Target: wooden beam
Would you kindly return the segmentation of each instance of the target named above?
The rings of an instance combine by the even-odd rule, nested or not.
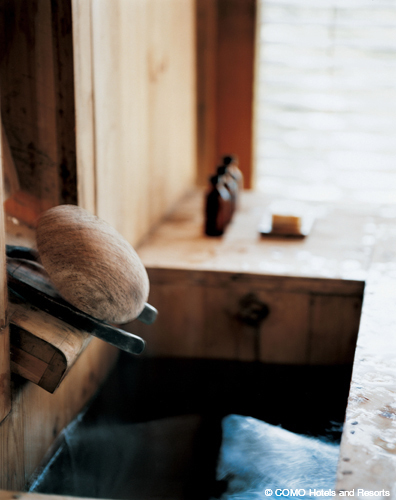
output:
[[[0,141],[0,423],[7,415],[11,408],[10,385],[10,367],[9,344],[9,331],[7,319],[7,308],[8,304],[7,283],[6,263],[5,248],[5,231],[4,222],[3,199],[3,163],[4,159],[3,154],[3,141]]]

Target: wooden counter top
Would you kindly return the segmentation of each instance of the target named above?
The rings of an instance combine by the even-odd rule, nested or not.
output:
[[[305,240],[295,240],[259,238],[257,227],[270,201],[265,195],[251,192],[244,193],[241,207],[224,236],[219,238],[208,238],[203,235],[203,192],[196,192],[184,200],[174,213],[149,236],[139,248],[139,253],[147,269],[181,269],[248,273],[314,280],[319,285],[331,289],[340,285],[358,290],[365,284],[363,307],[341,448],[337,485],[338,490],[355,490],[355,498],[366,498],[358,495],[358,489],[378,491],[383,489],[392,493],[384,498],[396,498],[396,272],[396,206],[353,205],[343,206],[316,205],[312,207],[316,218],[310,235]]]
[[[245,192],[242,201],[240,209],[235,213],[233,221],[222,237],[206,237],[203,233],[203,196],[200,190],[186,197],[180,205],[143,243],[139,248],[139,253],[146,267],[152,267],[256,273],[269,275],[365,281],[376,239],[375,234],[379,230],[377,218],[371,214],[367,207],[346,208],[323,205],[307,205],[314,212],[315,220],[310,235],[304,239],[272,238],[261,237],[258,232],[258,226],[271,201],[266,196],[253,192]]]
[[[355,489],[356,498],[358,489],[391,491],[390,496],[383,498],[396,498],[396,306],[396,227],[394,214],[391,218],[381,218],[379,222],[380,228],[366,281],[361,321],[355,355],[354,366],[342,441],[338,475],[338,487],[347,490]]]

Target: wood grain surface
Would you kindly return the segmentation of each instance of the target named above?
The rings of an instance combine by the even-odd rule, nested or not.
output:
[[[8,139],[4,127],[1,121],[1,153],[3,169],[3,180],[4,196],[4,200],[11,196],[20,189],[20,185],[17,171],[12,156],[9,145]]]
[[[146,271],[137,254],[129,243],[111,226],[82,208],[72,205],[62,205],[53,208],[42,214],[38,222],[36,238],[41,261],[51,280],[63,298],[76,307],[98,319],[112,323],[125,323],[137,317],[143,309],[149,293],[149,283]]]
[[[145,354],[149,356],[168,357],[178,356],[183,357],[249,360],[258,360],[266,363],[327,365],[352,363],[358,330],[363,291],[363,284],[356,282],[345,286],[341,283],[324,293],[318,280],[287,277],[214,271],[148,268],[151,288],[150,301],[160,312],[155,323],[149,327],[136,322],[130,325],[130,330],[148,339]],[[250,324],[242,315],[245,301],[251,302],[252,314],[257,306],[264,303],[269,309],[268,317],[256,326]]]
[[[11,334],[11,368],[13,372],[21,375],[51,393],[58,387],[62,379],[71,368],[91,339],[91,335],[68,324],[43,311],[36,308],[13,295],[9,307],[9,318]]]
[[[356,498],[368,498],[362,492],[359,496],[358,489],[373,491],[387,491],[389,495],[383,493],[382,498],[396,498],[395,472],[396,468],[396,422],[395,399],[396,375],[396,344],[395,340],[396,322],[396,222],[396,209],[394,205],[379,209],[385,216],[375,219],[376,233],[376,245],[367,279],[357,347],[355,354],[354,366],[343,434],[341,443],[340,458],[337,476],[337,489],[350,491],[354,489]]]
[[[92,52],[95,146],[95,184],[98,215],[117,229],[133,246],[146,235],[148,230],[162,218],[194,183],[196,172],[196,141],[195,137],[196,117],[195,84],[195,2],[191,0],[178,0],[156,1],[97,0],[91,3]],[[74,1],[73,8],[80,7],[87,0]],[[81,91],[87,96],[87,90],[76,88],[77,95]],[[76,46],[75,51],[87,50]]]
[[[96,185],[95,130],[93,73],[92,18],[91,12],[92,0],[72,0],[73,24],[73,52],[75,87],[76,139],[77,173],[77,183],[78,205],[97,215]]]
[[[7,415],[11,408],[10,385],[10,371],[9,348],[9,331],[7,319],[8,298],[7,289],[6,258],[5,251],[5,231],[4,224],[3,193],[3,179],[4,157],[3,150],[4,142],[0,140],[0,423]]]
[[[72,35],[70,2],[60,2],[54,3],[49,0],[41,0],[26,3],[20,0],[3,3],[0,7],[0,59],[2,120],[18,175],[21,189],[38,200],[40,211],[63,202],[76,203],[76,167]]]

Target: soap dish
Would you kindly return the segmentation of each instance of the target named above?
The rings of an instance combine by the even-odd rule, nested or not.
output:
[[[277,203],[270,207],[263,217],[258,229],[260,234],[265,237],[267,236],[271,236],[283,238],[305,238],[310,232],[313,226],[314,218],[312,212],[305,207],[291,203],[284,202],[282,203]]]

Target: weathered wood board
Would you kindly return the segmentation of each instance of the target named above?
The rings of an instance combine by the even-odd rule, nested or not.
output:
[[[71,368],[91,339],[91,335],[83,331],[77,329],[21,300],[16,296],[10,296],[9,312],[11,355],[11,370],[43,388],[49,392],[53,393],[67,372]]]
[[[382,217],[377,220],[376,245],[366,284],[360,330],[355,355],[354,366],[342,440],[338,473],[337,488],[350,491],[355,489],[355,498],[368,498],[358,494],[358,489],[389,492],[383,494],[382,498],[396,498],[396,410],[395,406],[396,386],[396,343],[395,339],[396,323],[396,207],[381,207]]]
[[[83,14],[85,18],[77,20],[75,38],[79,43],[75,46],[77,102],[85,104],[77,113],[77,127],[92,129],[90,121],[93,117],[94,137],[89,136],[86,144],[83,137],[91,132],[83,132],[78,143],[81,152],[84,147],[84,163],[78,177],[85,184],[84,199],[90,206],[95,203],[97,214],[112,225],[133,245],[145,236],[148,230],[162,218],[194,183],[196,163],[195,118],[195,2],[191,0],[144,1],[106,0],[74,0],[73,6],[74,15]],[[89,160],[95,163],[94,183]],[[91,59],[86,59],[89,43],[92,48]],[[88,32],[90,28],[91,38],[87,43]],[[91,78],[91,90],[86,82]],[[91,98],[93,98],[93,112],[91,112]]]
[[[40,211],[60,203],[76,203],[76,170],[73,57],[71,14],[70,2],[52,3],[48,0],[27,3],[19,0],[3,3],[0,7],[0,60],[2,121],[21,188],[6,201],[6,211],[33,226]]]
[[[9,336],[9,331],[7,319],[8,298],[7,289],[5,243],[4,213],[3,206],[3,165],[4,161],[3,150],[3,141],[0,141],[0,423],[7,415],[11,408],[10,383]]]

